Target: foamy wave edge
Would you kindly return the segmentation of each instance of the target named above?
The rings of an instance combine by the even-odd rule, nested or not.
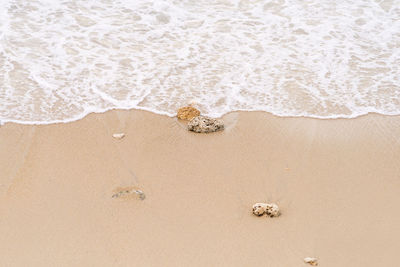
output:
[[[201,115],[203,115],[218,118],[222,117],[230,113],[237,112],[265,112],[273,115],[278,117],[287,118],[302,118],[321,119],[325,120],[338,119],[352,119],[370,114],[377,114],[385,116],[396,116],[400,115],[400,111],[398,112],[383,112],[376,109],[372,109],[368,109],[370,110],[353,112],[351,115],[337,115],[321,116],[304,113],[298,114],[293,114],[285,112],[279,111],[273,111],[265,109],[235,109],[219,114],[209,114],[205,113]],[[99,114],[107,112],[113,110],[138,110],[150,112],[152,113],[169,117],[175,117],[176,113],[171,113],[159,111],[150,108],[142,107],[111,107],[111,108],[92,110],[92,109],[81,113],[81,114],[72,118],[62,120],[40,121],[26,121],[14,119],[0,119],[0,126],[6,123],[13,123],[25,125],[45,125],[76,122],[80,120],[91,114]]]

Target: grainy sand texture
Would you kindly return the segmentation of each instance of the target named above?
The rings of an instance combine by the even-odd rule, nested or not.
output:
[[[400,117],[373,114],[353,119],[323,120],[304,118],[280,118],[261,112],[235,112],[224,116],[225,131],[209,134],[198,134],[186,131],[185,123],[176,119],[141,111],[122,111],[117,110],[99,114],[92,114],[76,122],[43,126],[31,126],[8,123],[0,127],[0,238],[1,266],[266,266],[270,267],[307,266],[302,259],[314,256],[322,267],[354,267],[399,266],[400,244]],[[257,202],[278,203],[282,215],[275,218],[253,216],[252,205]],[[114,133],[125,133],[124,139],[113,138]]]

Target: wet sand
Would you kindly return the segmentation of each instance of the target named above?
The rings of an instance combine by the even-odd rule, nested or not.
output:
[[[397,266],[400,247],[400,217],[398,206],[400,202],[400,117],[373,114],[353,119],[323,120],[304,118],[279,118],[263,112],[235,112],[224,116],[227,126],[225,131],[212,134],[197,134],[186,131],[183,124],[175,119],[142,111],[112,111],[102,114],[92,114],[81,120],[72,123],[43,126],[31,126],[8,123],[0,127],[0,246],[2,266],[278,266],[307,266],[302,259],[306,257],[317,257],[321,266]],[[255,217],[250,212],[254,202],[276,202],[283,212],[279,218]],[[127,134],[120,140],[113,138],[113,133]]]

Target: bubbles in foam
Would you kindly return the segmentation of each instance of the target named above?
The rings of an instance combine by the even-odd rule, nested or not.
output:
[[[114,108],[138,108],[172,116],[178,108],[195,100],[205,115],[216,116],[235,110],[262,110],[283,116],[304,116],[324,118],[353,117],[370,112],[400,115],[400,1],[317,1],[282,0],[262,1],[253,0],[231,1],[113,1],[109,0],[95,1],[6,0],[0,6],[0,120],[27,123],[48,123],[75,120],[91,112],[100,112]]]

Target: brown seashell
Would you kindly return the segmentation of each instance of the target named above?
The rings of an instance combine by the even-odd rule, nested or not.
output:
[[[200,115],[200,111],[193,107],[189,107],[191,106],[187,107],[183,107],[178,110],[177,115],[178,118],[184,120],[191,120],[191,119]]]

